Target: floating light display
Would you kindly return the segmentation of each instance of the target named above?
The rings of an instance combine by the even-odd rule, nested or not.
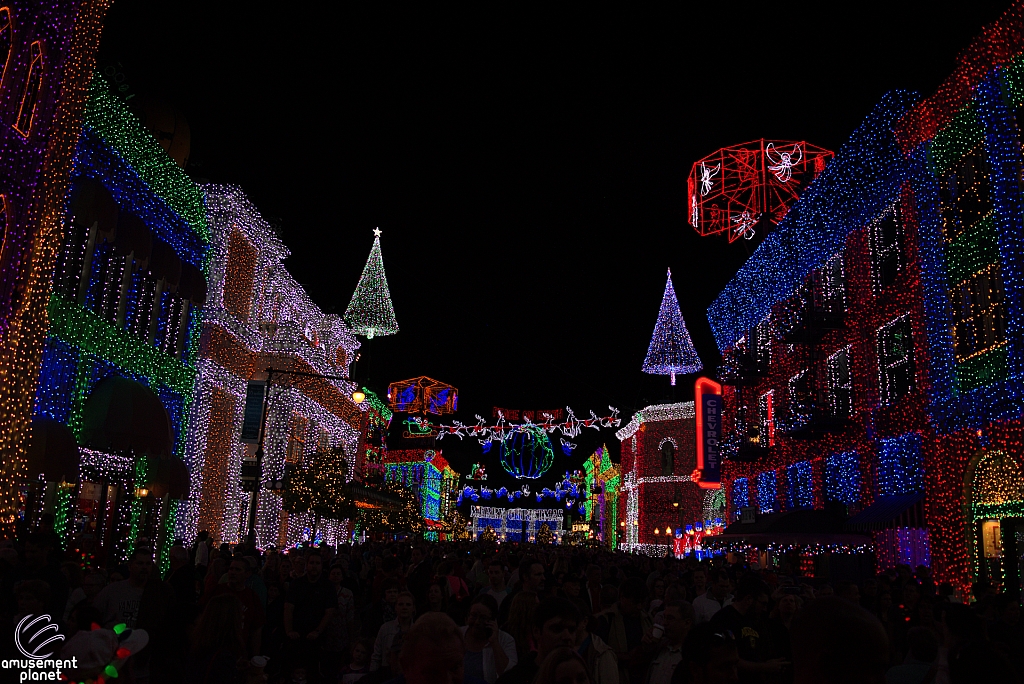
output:
[[[375,236],[371,251],[351,300],[345,312],[344,319],[355,333],[365,335],[370,340],[375,336],[395,334],[399,330],[389,292],[382,257],[380,241],[381,230],[374,229]]]
[[[778,225],[802,192],[824,169],[833,156],[831,151],[800,141],[768,141],[763,139],[721,149],[694,163],[687,182],[688,198],[688,222],[703,236],[725,234],[730,243],[740,239],[753,239],[759,221],[766,226]]]
[[[521,430],[513,431],[500,442],[500,460],[503,468],[516,479],[535,479],[541,477],[554,464],[554,454],[550,440],[544,429],[534,425],[527,425]]]
[[[671,384],[675,385],[675,375],[699,372],[703,367],[694,347],[689,333],[686,327],[673,286],[669,269],[666,283],[655,329],[642,368],[643,372],[651,374],[670,375]]]
[[[429,424],[431,430],[436,430],[436,438],[441,439],[447,436],[455,436],[459,438],[474,437],[488,450],[492,442],[503,442],[507,436],[518,432],[531,431],[537,428],[549,434],[557,431],[569,438],[577,437],[584,428],[598,429],[618,427],[622,422],[618,417],[618,409],[609,407],[612,413],[606,416],[599,417],[591,410],[590,418],[578,419],[571,408],[567,407],[565,420],[556,419],[550,414],[543,414],[544,420],[539,422],[509,423],[501,413],[496,424],[490,425],[480,415],[475,415],[478,422],[473,425],[466,425],[454,420],[452,425],[439,425]]]

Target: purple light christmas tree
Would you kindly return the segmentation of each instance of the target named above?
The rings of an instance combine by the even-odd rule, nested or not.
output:
[[[656,325],[642,369],[647,374],[670,375],[672,385],[676,385],[675,378],[676,374],[685,374],[699,372],[702,368],[702,364],[696,352],[682,315],[671,278],[671,270],[668,268],[668,277]]]

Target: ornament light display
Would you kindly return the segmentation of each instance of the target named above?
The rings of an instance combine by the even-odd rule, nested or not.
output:
[[[656,325],[642,369],[647,374],[670,375],[671,384],[675,385],[676,374],[696,373],[703,367],[694,347],[684,321],[674,289],[669,268],[665,288]]]
[[[373,245],[359,281],[344,315],[344,319],[355,333],[364,335],[369,339],[378,336],[395,334],[399,330],[388,287],[382,257],[380,239],[381,231],[375,228]]]

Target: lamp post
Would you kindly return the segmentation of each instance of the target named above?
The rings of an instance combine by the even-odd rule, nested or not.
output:
[[[267,382],[263,400],[263,406],[259,436],[255,453],[255,463],[252,467],[243,465],[243,475],[247,475],[255,478],[255,484],[251,492],[247,528],[247,541],[255,546],[256,539],[255,524],[262,478],[262,463],[264,455],[264,440],[269,411],[270,392],[274,375],[286,375],[318,378],[327,380],[350,381],[350,378],[309,372],[289,370],[280,370],[270,367],[266,368]],[[352,394],[353,402],[358,405],[365,399],[365,395],[358,390]]]

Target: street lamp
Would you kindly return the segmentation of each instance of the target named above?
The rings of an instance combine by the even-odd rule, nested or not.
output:
[[[362,391],[358,391],[353,392],[352,397],[353,400],[357,405],[362,403],[365,399],[365,395]]]

